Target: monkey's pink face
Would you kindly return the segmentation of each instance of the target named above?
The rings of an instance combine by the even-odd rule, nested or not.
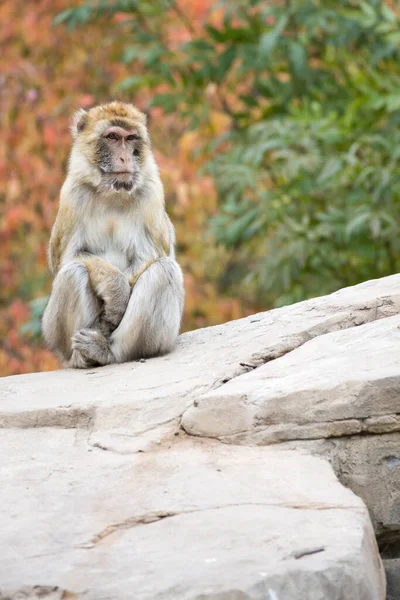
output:
[[[128,191],[132,190],[139,177],[142,154],[142,141],[138,131],[134,128],[128,128],[117,125],[110,125],[104,132],[99,139],[97,150],[98,163],[103,177],[112,189],[118,191],[122,189]]]

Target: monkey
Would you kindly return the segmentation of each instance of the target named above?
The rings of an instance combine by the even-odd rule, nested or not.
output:
[[[80,109],[74,115],[71,127],[73,141],[65,180],[61,190],[57,216],[51,232],[48,250],[48,264],[54,279],[49,299],[42,318],[42,331],[45,342],[68,368],[85,368],[162,355],[172,350],[179,334],[184,302],[184,287],[182,271],[175,258],[175,230],[166,212],[163,187],[146,124],[146,115],[133,105],[114,101],[88,110]]]

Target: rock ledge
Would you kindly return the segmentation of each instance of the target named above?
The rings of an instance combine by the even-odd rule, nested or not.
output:
[[[384,547],[390,547],[391,582],[395,580],[396,547],[400,545],[400,329],[400,275],[341,290],[328,296],[182,335],[176,350],[166,357],[85,371],[62,371],[4,378],[0,382],[0,434],[2,441],[0,524],[1,537],[0,600],[25,598],[112,600],[213,600],[385,600],[385,578],[375,535]]]

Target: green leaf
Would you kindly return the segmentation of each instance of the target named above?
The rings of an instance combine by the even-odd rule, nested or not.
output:
[[[205,52],[215,52],[216,50],[214,45],[207,41],[202,39],[196,39],[188,42],[183,45],[182,50],[186,52],[190,52],[194,50]]]
[[[208,32],[212,39],[218,42],[222,42],[226,41],[225,38],[224,32],[206,23],[205,28],[207,32]]]
[[[161,57],[166,57],[167,53],[166,53],[165,49],[160,46],[157,46],[152,48],[146,52],[143,56],[144,56],[144,63],[147,68],[151,68],[153,66],[158,62]]]
[[[118,85],[119,89],[124,91],[134,89],[134,88],[145,87],[147,83],[147,80],[145,76],[132,76],[127,78],[122,82]]]
[[[358,233],[369,220],[370,218],[370,212],[363,212],[352,219],[348,224],[346,228],[346,235],[350,238],[354,233]]]
[[[386,21],[394,25],[397,21],[397,17],[396,15],[386,3],[387,2],[383,2],[381,3],[380,4],[380,9],[381,13],[385,20]]]
[[[259,57],[261,62],[268,60],[282,32],[286,25],[288,20],[287,16],[281,16],[275,26],[273,30],[265,33],[260,37],[259,48]]]
[[[225,50],[218,58],[218,77],[220,81],[223,79],[227,72],[230,68],[236,56],[236,48],[232,45]]]
[[[48,302],[49,297],[45,296],[47,297],[42,297],[34,300],[30,302],[30,304],[31,314],[34,319],[36,319],[40,318],[43,314]]]
[[[75,13],[76,9],[72,8],[63,11],[56,16],[53,20],[53,24],[56,25],[64,23],[70,21],[73,16]]]
[[[92,15],[92,7],[86,4],[84,4],[78,7],[65,10],[54,18],[53,23],[55,25],[66,23],[70,31],[78,26],[86,24],[90,19]]]
[[[123,56],[123,62],[128,63],[132,62],[134,59],[141,58],[143,55],[143,49],[142,49],[138,46],[128,46],[125,50]]]
[[[301,43],[294,41],[289,41],[289,58],[291,65],[293,73],[297,79],[302,79],[305,77],[307,69],[307,53],[305,47]]]
[[[173,94],[156,94],[152,99],[150,106],[158,106],[162,108],[166,114],[170,113],[176,110],[181,100],[180,96]]]
[[[19,334],[22,335],[28,335],[33,338],[36,339],[40,338],[41,334],[41,319],[43,315],[45,309],[48,302],[48,297],[43,297],[34,300],[30,302],[31,316],[31,320],[20,327]]]
[[[240,242],[242,238],[246,237],[247,230],[254,220],[258,215],[258,208],[254,208],[248,210],[227,227],[226,227],[224,232],[220,231],[219,241],[222,241],[229,246],[234,246]]]

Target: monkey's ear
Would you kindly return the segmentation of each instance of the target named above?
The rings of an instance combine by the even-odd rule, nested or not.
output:
[[[148,126],[150,125],[151,119],[151,114],[150,109],[144,109],[142,112],[145,118],[144,120],[144,124]]]
[[[71,132],[74,139],[76,139],[79,134],[84,130],[87,124],[88,117],[88,113],[84,109],[80,108],[74,115],[72,121],[71,128]]]

